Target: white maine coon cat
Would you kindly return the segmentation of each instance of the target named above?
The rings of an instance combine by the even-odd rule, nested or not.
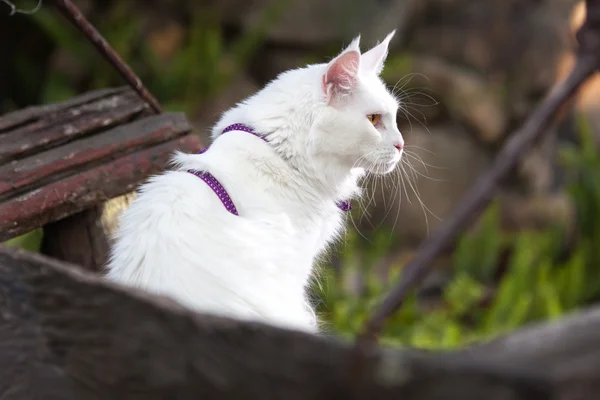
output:
[[[360,196],[358,181],[367,172],[384,175],[396,167],[402,155],[403,139],[396,125],[397,100],[388,90],[379,76],[388,52],[388,45],[395,32],[391,32],[382,42],[361,56],[358,37],[343,51],[327,64],[312,65],[282,73],[262,90],[225,112],[212,131],[213,143],[207,151],[200,154],[175,154],[176,169],[153,177],[139,189],[138,196],[121,217],[107,272],[110,279],[168,296],[196,310],[241,319],[258,321],[296,330],[318,333],[318,321],[306,295],[315,261],[340,234],[345,218],[337,203]],[[221,184],[239,215],[232,213],[209,184],[188,171],[204,174],[206,170]],[[238,129],[222,132],[233,124],[243,124],[252,128],[260,137]]]

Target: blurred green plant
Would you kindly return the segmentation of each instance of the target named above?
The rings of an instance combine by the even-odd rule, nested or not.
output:
[[[494,203],[484,214],[478,229],[460,238],[453,254],[451,279],[445,286],[436,307],[425,309],[415,293],[411,296],[399,312],[389,319],[381,339],[383,343],[424,348],[449,349],[467,345],[472,342],[489,339],[531,322],[556,318],[600,299],[600,252],[598,246],[600,238],[600,154],[586,121],[579,118],[580,145],[566,150],[561,154],[562,163],[570,174],[569,192],[577,213],[577,232],[559,226],[542,231],[526,231],[510,234],[501,230],[498,206]],[[315,287],[318,309],[327,329],[342,336],[352,337],[394,282],[399,271],[393,268],[385,284],[372,273],[365,275],[365,290],[357,294],[346,289],[344,282],[359,271],[369,270],[359,261],[360,245],[356,232],[351,231],[341,254],[342,268],[337,274],[332,268],[325,268],[319,277],[320,283]],[[391,249],[380,247],[378,256],[381,257]],[[509,254],[505,265],[501,265],[502,254]],[[500,267],[505,269],[498,278]]]
[[[11,239],[2,243],[2,245],[9,247],[14,247],[23,249],[28,251],[37,252],[39,251],[43,235],[43,229],[38,229],[28,233]]]
[[[140,77],[147,87],[161,102],[166,110],[174,110],[192,113],[198,110],[204,102],[213,98],[229,85],[237,74],[245,68],[264,40],[266,28],[276,20],[287,3],[283,1],[273,3],[264,9],[260,19],[253,28],[226,44],[219,16],[200,4],[194,5],[189,25],[185,27],[185,40],[168,61],[161,60],[142,36],[141,18],[131,18],[136,12],[137,2],[113,2],[106,15],[93,21],[106,39]],[[69,62],[76,64],[78,69],[85,72],[85,86],[82,90],[91,90],[124,84],[115,72],[74,28],[64,22],[60,15],[43,10],[30,16],[48,37],[61,49],[69,55]],[[47,103],[65,100],[78,94],[69,71],[52,69],[42,90],[42,102]],[[23,60],[22,76],[16,77],[26,84],[28,68],[37,68]]]

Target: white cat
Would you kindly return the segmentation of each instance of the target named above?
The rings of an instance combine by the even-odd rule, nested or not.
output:
[[[280,75],[263,89],[226,112],[212,130],[213,144],[202,154],[176,154],[176,169],[152,178],[140,188],[138,196],[122,215],[108,267],[108,278],[167,295],[196,310],[311,332],[318,332],[317,318],[307,298],[307,287],[317,258],[340,234],[344,224],[343,201],[361,195],[357,181],[367,172],[384,174],[394,170],[402,155],[403,139],[396,125],[398,102],[379,77],[394,31],[382,42],[361,56],[358,37],[331,62],[288,71]]]

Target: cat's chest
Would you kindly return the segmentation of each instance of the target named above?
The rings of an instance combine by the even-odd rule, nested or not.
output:
[[[265,158],[259,161],[255,158],[230,165],[228,170],[220,170],[224,167],[214,166],[214,175],[218,176],[238,211],[241,224],[249,223],[250,229],[256,234],[248,233],[261,241],[263,245],[256,243],[260,247],[270,247],[274,245],[287,248],[286,253],[292,252],[294,257],[315,257],[338,232],[341,227],[341,212],[334,202],[329,203],[320,199],[318,194],[313,192],[309,186],[302,188],[295,176],[283,168],[277,168]],[[265,237],[269,237],[268,244],[264,245]]]
[[[256,222],[257,230],[268,231],[273,239],[273,246],[286,247],[288,254],[296,259],[303,259],[312,260],[321,253],[338,234],[342,227],[342,217],[337,209],[333,207],[322,210],[313,210],[300,208],[296,209],[283,209],[276,211],[258,207],[248,210],[248,217]]]
[[[296,240],[318,240],[325,232],[329,232],[334,226],[339,226],[341,219],[340,211],[334,204],[328,205],[316,204],[295,193],[286,192],[286,188],[279,185],[258,182],[249,180],[245,185],[239,185],[232,190],[232,196],[242,218],[275,227],[284,235],[292,237]]]

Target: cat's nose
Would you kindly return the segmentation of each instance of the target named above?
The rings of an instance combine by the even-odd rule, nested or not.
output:
[[[404,146],[404,140],[402,136],[403,135],[398,135],[396,139],[394,140],[393,141],[393,146],[399,151],[397,152],[401,152]]]

